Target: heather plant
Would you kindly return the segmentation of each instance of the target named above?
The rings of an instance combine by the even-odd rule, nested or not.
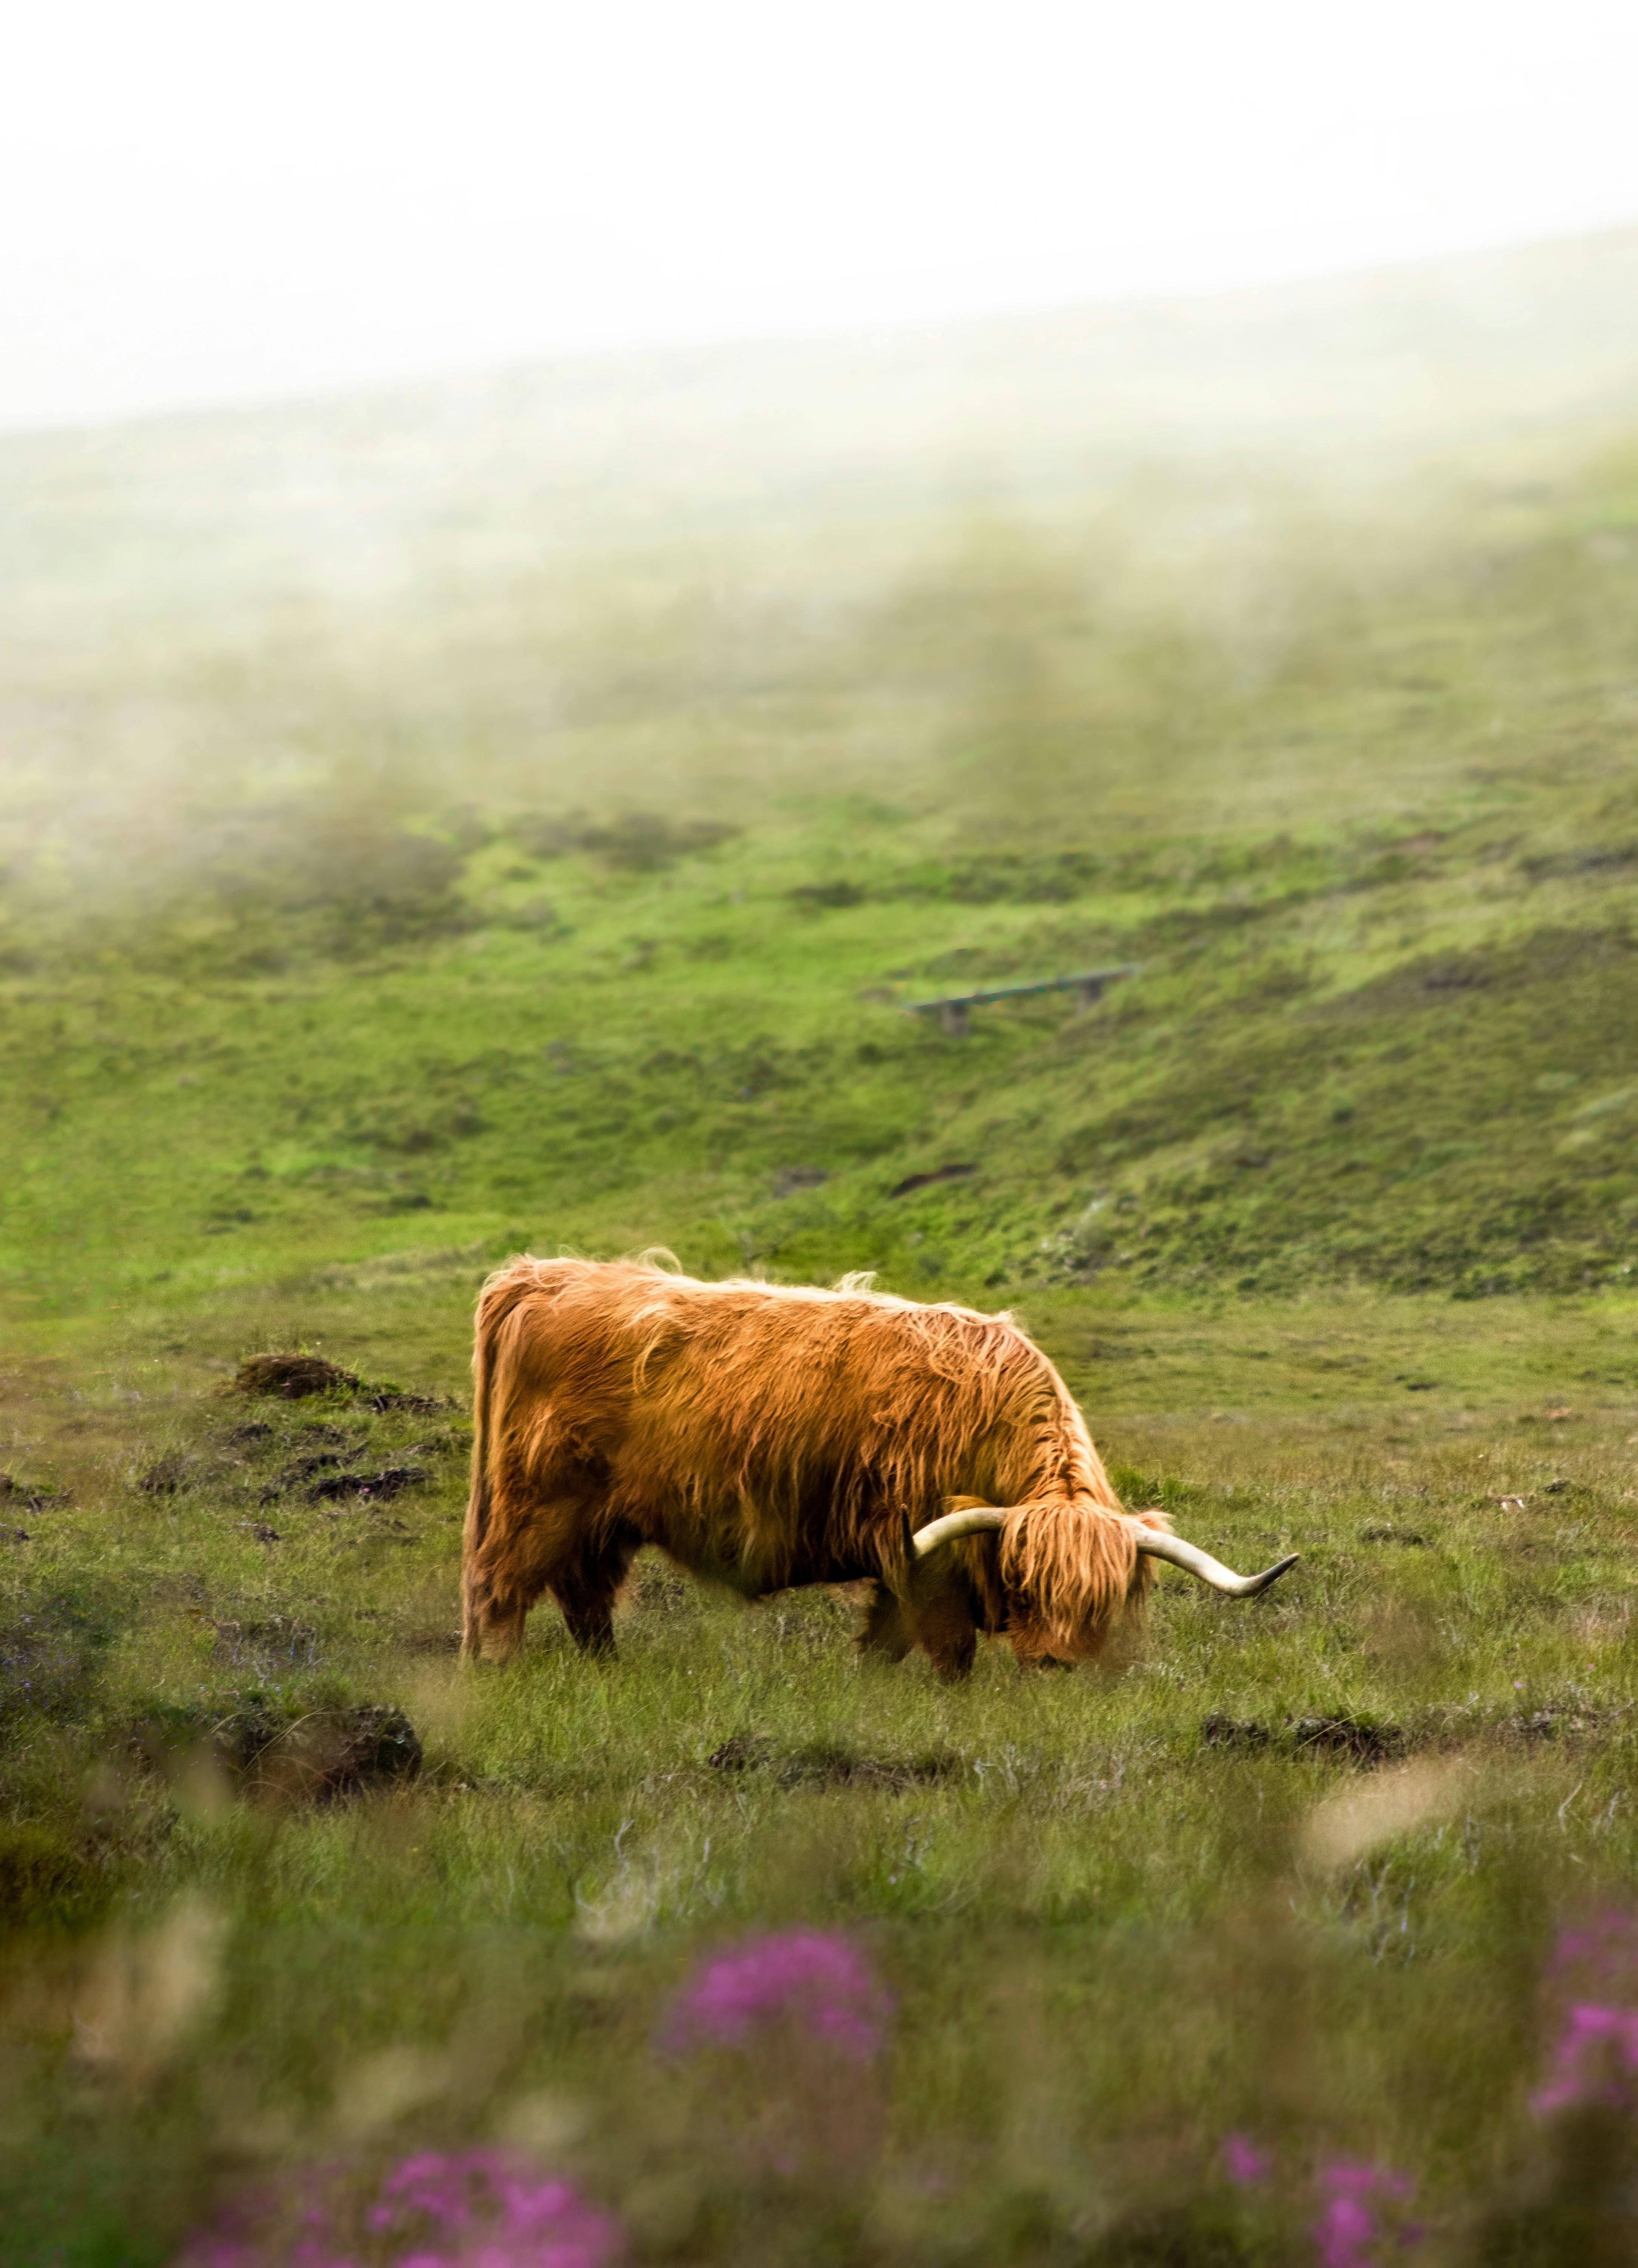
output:
[[[1634,2196],[1638,2196],[1638,1915],[1612,1906],[1561,1930],[1545,1967],[1542,1981],[1544,2068],[1529,2103],[1536,2131],[1519,2154],[1501,2199],[1479,2213],[1473,2257],[1486,2268],[1546,2268],[1561,2261],[1585,2262],[1592,2268],[1630,2259]]]
[[[742,2047],[771,2032],[806,2041],[818,2051],[860,2066],[872,2064],[882,2050],[891,2002],[859,1948],[840,1933],[797,1929],[758,1936],[705,1962],[677,1997],[661,2041],[671,2052],[707,2046]]]
[[[625,2250],[618,2220],[590,2205],[569,2182],[543,2176],[515,2157],[494,2151],[475,2150],[455,2154],[423,2152],[401,2161],[372,2190],[357,2169],[343,2165],[309,2170],[229,2205],[184,2247],[176,2268],[610,2268]]]
[[[1632,2083],[1638,2072],[1638,1916],[1611,1909],[1560,1934],[1546,1971],[1546,1989],[1556,2028],[1546,2082],[1532,2097],[1532,2109],[1543,2118],[1597,2103],[1638,2114],[1638,2091]]]
[[[1312,2230],[1320,2268],[1382,2268],[1382,2264],[1414,2248],[1420,2242],[1421,2228],[1406,2216],[1413,2185],[1404,2174],[1378,2165],[1339,2159],[1322,2166],[1317,2180],[1322,2209]]]
[[[1273,2156],[1243,2133],[1235,2132],[1227,2137],[1222,2146],[1222,2163],[1227,2178],[1238,2188],[1258,2188],[1267,2181],[1273,2169]]]
[[[1382,2264],[1407,2256],[1420,2246],[1425,2231],[1408,2213],[1414,2184],[1401,2170],[1373,2162],[1338,2156],[1321,2162],[1311,2186],[1318,2205],[1317,2216],[1309,2224],[1310,2257],[1321,2268],[1382,2268]],[[1221,2147],[1221,2168],[1230,2185],[1243,2192],[1254,2193],[1265,2208],[1265,2229],[1294,2232],[1300,2185],[1280,2180],[1276,2154],[1242,2132],[1226,2136]]]
[[[1578,2002],[1567,2011],[1555,2048],[1549,2082],[1534,2096],[1534,2109],[1545,2116],[1597,2102],[1631,2109],[1633,2076],[1638,2073],[1638,2009]]]
[[[881,2072],[894,2003],[860,1946],[843,1932],[796,1928],[755,1936],[704,1960],[677,1993],[658,2038],[662,2057],[691,2064],[696,2111],[718,2129],[722,2145],[751,2172],[783,2182],[859,2182],[880,2149],[886,2111]]]

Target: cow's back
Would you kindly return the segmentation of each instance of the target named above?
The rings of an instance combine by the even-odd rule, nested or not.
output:
[[[844,1288],[834,1292],[748,1283],[703,1284],[645,1263],[522,1259],[490,1280],[484,1303],[496,1320],[498,1403],[491,1415],[495,1438],[535,1467],[540,1486],[578,1484],[598,1491],[604,1514],[690,1563],[742,1566],[768,1582],[867,1570],[956,1495],[1007,1504],[1060,1493],[1115,1502],[1081,1418],[1049,1361],[1007,1319]]]

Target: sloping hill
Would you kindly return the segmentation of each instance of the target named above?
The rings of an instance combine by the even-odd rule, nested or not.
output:
[[[999,1298],[1040,1281],[1290,1290],[1347,1278],[1464,1292],[1622,1282],[1638,1254],[1638,939],[1635,936],[1638,526],[1626,460],[1607,460],[1529,505],[1480,504],[1462,540],[1323,603],[1252,681],[1209,637],[1084,636],[1066,612],[1040,624],[1017,709],[988,698],[994,593],[970,552],[937,584],[941,638],[923,656],[907,629],[925,591],[856,623],[810,745],[899,705],[929,754],[917,805],[810,792],[743,824],[497,813],[400,823],[364,804],[278,806],[221,833],[209,869],[97,920],[21,909],[11,929],[4,1214],[9,1278],[49,1304],[187,1296],[208,1285],[419,1243],[672,1244],[690,1264],[809,1275],[875,1265],[905,1286]],[[1055,995],[981,1009],[959,1042],[901,1005],[942,991],[1131,961],[1140,972],[1084,1013]],[[975,1170],[894,1196],[900,1182],[955,1164]]]
[[[4,1230],[8,1280],[48,1308],[156,1299],[408,1246],[668,1242],[694,1264],[820,1274],[858,1266],[993,1300],[1036,1282],[1293,1289],[1351,1278],[1464,1292],[1624,1281],[1635,1237],[1633,879],[1638,873],[1638,456],[1596,435],[1638,358],[1627,236],[1396,277],[868,345],[522,376],[496,386],[6,446],[0,482],[52,540],[11,556],[3,684],[8,755]],[[1052,997],[983,1010],[963,1042],[894,1008],[938,990],[1132,961],[1141,974],[1080,1018]],[[1022,448],[959,511],[930,501],[1007,431]],[[1464,447],[1430,411],[1472,381]],[[1287,389],[1278,449],[1252,372]],[[1347,462],[1321,479],[1308,442],[1324,431]],[[705,424],[751,404],[712,455]],[[941,386],[962,412],[918,423]],[[1526,425],[1580,416],[1551,446]],[[943,1165],[974,1172],[889,1194]]]

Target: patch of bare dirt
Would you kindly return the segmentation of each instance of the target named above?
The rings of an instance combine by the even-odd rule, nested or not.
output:
[[[387,1466],[371,1474],[340,1472],[315,1481],[306,1491],[308,1501],[318,1502],[355,1496],[375,1501],[393,1498],[405,1490],[427,1484],[433,1476],[426,1468],[409,1464]]]
[[[911,1174],[888,1191],[889,1197],[896,1198],[935,1184],[969,1178],[978,1174],[978,1167],[972,1162],[953,1162],[944,1164],[928,1171]]]
[[[247,1798],[284,1805],[330,1805],[375,1788],[418,1777],[424,1761],[420,1740],[402,1711],[384,1703],[315,1711],[296,1717],[282,1716],[259,1697],[248,1696],[241,1705],[213,1719],[198,1708],[153,1709],[132,1730],[131,1745],[141,1764],[168,1778],[179,1778],[203,1757],[218,1769],[234,1792]]]
[[[294,1400],[330,1394],[355,1394],[364,1391],[364,1382],[357,1375],[312,1354],[270,1353],[247,1358],[225,1390],[247,1395]]]
[[[1411,1743],[1405,1728],[1391,1722],[1361,1717],[1324,1717],[1286,1718],[1277,1726],[1214,1713],[1202,1720],[1201,1735],[1206,1745],[1252,1751],[1271,1749],[1288,1754],[1313,1751],[1368,1764],[1382,1763],[1404,1755]]]

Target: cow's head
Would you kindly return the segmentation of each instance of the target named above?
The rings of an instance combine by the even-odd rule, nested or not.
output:
[[[1254,1576],[1239,1576],[1201,1549],[1171,1534],[1166,1515],[1155,1510],[1132,1514],[1084,1500],[1037,1501],[1006,1508],[965,1502],[916,1531],[911,1542],[919,1563],[964,1538],[994,1531],[999,1543],[997,1570],[1006,1602],[1004,1628],[1021,1658],[1073,1660],[1097,1654],[1124,1609],[1142,1602],[1157,1561],[1168,1561],[1228,1595],[1243,1598],[1263,1592],[1296,1563],[1291,1554]]]

